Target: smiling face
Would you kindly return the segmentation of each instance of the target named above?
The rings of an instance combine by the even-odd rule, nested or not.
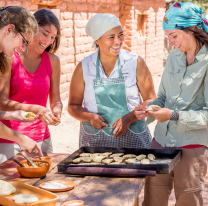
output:
[[[7,57],[11,57],[16,51],[16,50],[20,50],[24,52],[26,49],[27,43],[25,42],[29,40],[29,36],[21,33],[16,33],[14,25],[7,25],[4,29],[6,35],[5,36],[2,42],[2,51]]]
[[[104,54],[112,56],[116,56],[118,55],[124,40],[124,36],[123,31],[121,26],[118,26],[108,31],[102,35],[100,39],[96,40],[95,42],[99,47],[101,52],[106,53]]]
[[[52,44],[54,41],[56,37],[57,33],[57,29],[52,23],[51,25],[47,25],[45,26],[39,27],[39,31],[37,35],[35,35],[33,40],[32,45],[33,48],[38,54],[42,54],[48,46]]]
[[[186,52],[190,50],[196,49],[196,42],[195,38],[191,32],[189,32],[189,33],[179,29],[175,30],[165,30],[165,34],[168,36],[169,40],[169,45],[179,49],[180,52]]]

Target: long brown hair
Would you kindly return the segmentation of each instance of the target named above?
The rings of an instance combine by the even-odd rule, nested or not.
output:
[[[192,26],[190,27],[186,27],[188,28],[180,29],[188,33],[190,33],[191,32],[195,38],[196,40],[196,45],[195,56],[204,44],[208,49],[208,32],[205,31],[198,26]]]
[[[47,47],[45,51],[52,53],[54,53],[58,50],[60,43],[60,41],[61,33],[59,20],[57,18],[54,13],[49,10],[45,9],[40,9],[34,13],[34,15],[38,23],[39,27],[40,27],[53,24],[57,29],[57,37],[56,35],[55,39],[52,44]]]
[[[17,33],[21,32],[23,34],[32,35],[38,31],[38,26],[36,21],[34,17],[31,12],[22,7],[16,6],[9,6],[7,7],[0,7],[0,29],[10,24],[13,24],[15,27],[15,31],[13,32]],[[3,52],[1,52],[0,55],[0,73],[3,74],[5,73],[7,65],[7,61],[5,56]]]

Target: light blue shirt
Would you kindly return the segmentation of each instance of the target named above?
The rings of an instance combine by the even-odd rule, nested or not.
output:
[[[171,109],[175,109],[179,111],[179,120],[175,121],[169,120],[162,123],[158,122],[155,129],[154,136],[157,142],[161,144],[164,147],[181,147],[181,146],[197,144],[208,146],[208,70],[208,50],[204,45],[195,57],[193,63],[186,67],[186,54],[181,52],[177,49],[173,50],[169,55],[166,64],[162,77],[160,85],[157,99],[147,105],[156,105]],[[147,124],[155,120],[150,114],[147,119]]]

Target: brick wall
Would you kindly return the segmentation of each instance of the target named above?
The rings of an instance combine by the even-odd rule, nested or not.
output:
[[[153,74],[160,72],[163,68],[163,56],[164,34],[162,27],[162,20],[165,13],[165,0],[89,0],[66,0],[54,7],[50,7],[59,19],[60,20],[62,37],[60,47],[57,53],[61,61],[61,96],[63,101],[68,98],[69,87],[73,71],[79,61],[93,52],[91,49],[92,39],[85,34],[85,26],[88,20],[96,13],[111,13],[117,16],[120,20],[122,24],[125,36],[125,40],[123,48],[138,54],[142,56]],[[0,6],[18,5],[24,7],[33,12],[34,12],[40,8],[44,8],[32,3],[28,0],[17,1],[13,0],[0,0]],[[142,18],[142,37],[139,30],[141,25],[138,23]]]

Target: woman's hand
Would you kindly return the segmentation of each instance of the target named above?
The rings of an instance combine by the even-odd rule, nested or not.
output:
[[[134,113],[138,120],[140,120],[144,119],[148,116],[148,112],[146,110],[148,107],[144,105],[140,105],[134,108]]]
[[[59,123],[58,117],[57,119],[50,110],[46,108],[41,106],[41,108],[39,110],[41,114],[40,117],[41,121],[46,125],[57,125],[55,124]]]
[[[130,113],[126,115],[122,117],[121,117],[115,121],[112,127],[111,128],[111,129],[115,128],[113,132],[114,136],[113,134],[113,138],[117,138],[115,137],[119,138],[128,130],[131,123],[132,123],[131,119],[132,121],[132,117],[130,117]]]
[[[16,110],[18,111],[8,112],[9,111],[5,112],[4,119],[9,120],[14,120],[22,122],[33,122],[37,120],[40,116],[41,114],[39,113],[34,116],[36,117],[26,119],[21,116],[21,110]]]
[[[24,135],[20,135],[22,136],[19,139],[18,137],[18,141],[17,143],[26,150],[26,152],[33,154],[34,154],[34,150],[36,154],[38,152],[41,155],[39,156],[43,156],[41,149],[38,145],[37,142],[34,141],[28,137]]]
[[[61,109],[58,105],[57,107],[54,107],[52,112],[53,114],[56,118],[58,122],[54,125],[56,126],[59,125],[61,120],[61,116],[62,108]]]
[[[161,108],[156,106],[152,106],[153,110],[154,111],[149,111],[147,112],[151,115],[157,120],[162,123],[168,120],[170,120],[173,110],[172,110],[165,108]]]
[[[90,122],[95,129],[99,129],[100,130],[104,127],[108,127],[108,126],[105,122],[104,118],[101,116],[97,114],[92,113],[91,116]]]

